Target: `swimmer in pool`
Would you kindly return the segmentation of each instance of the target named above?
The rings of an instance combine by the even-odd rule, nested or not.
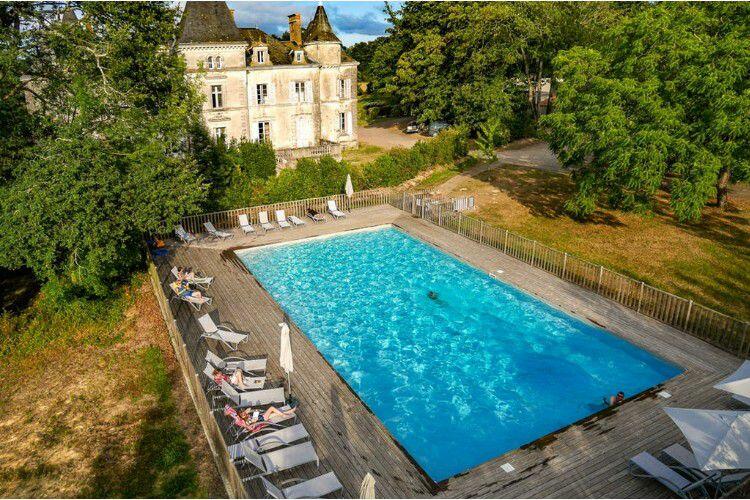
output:
[[[609,406],[613,406],[621,404],[624,400],[624,395],[623,391],[619,391],[615,396],[610,396],[610,399],[604,398],[604,403],[608,405]]]
[[[437,293],[433,291],[429,291],[428,296],[429,298],[433,300],[437,300],[438,299],[438,295]]]

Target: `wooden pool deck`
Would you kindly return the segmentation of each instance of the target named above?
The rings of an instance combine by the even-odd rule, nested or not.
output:
[[[644,450],[655,454],[674,442],[684,443],[681,433],[662,410],[666,406],[718,409],[735,407],[727,394],[712,388],[714,383],[737,368],[740,360],[706,343],[514,259],[387,205],[353,211],[346,219],[287,230],[276,230],[257,237],[236,236],[228,241],[178,246],[157,264],[166,295],[172,265],[190,266],[217,278],[208,295],[213,296],[213,306],[198,313],[183,303],[171,302],[172,312],[198,372],[202,371],[207,342],[199,340],[197,316],[209,311],[216,321],[227,322],[251,337],[240,349],[251,355],[268,354],[269,376],[281,381],[282,373],[278,364],[278,324],[284,318],[280,307],[239,262],[230,249],[263,245],[391,223],[487,272],[503,271],[500,278],[563,310],[594,323],[682,367],[686,371],[660,387],[673,395],[668,400],[656,395],[656,389],[632,399],[617,408],[597,414],[538,441],[484,463],[437,486],[430,481],[380,422],[336,373],[297,326],[291,323],[294,358],[293,393],[301,402],[299,414],[320,457],[320,468],[310,464],[272,477],[279,482],[288,477],[312,477],[333,469],[346,489],[338,496],[357,497],[362,477],[370,470],[376,478],[376,493],[379,498],[428,497],[667,497],[669,491],[654,481],[630,477],[626,466],[629,458]],[[263,496],[258,479],[247,483],[249,496]],[[508,462],[516,469],[508,474],[500,466]],[[224,349],[211,342],[211,348],[223,354]],[[471,453],[471,449],[455,449],[451,453]]]

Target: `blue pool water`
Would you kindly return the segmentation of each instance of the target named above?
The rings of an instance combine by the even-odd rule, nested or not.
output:
[[[681,373],[679,369],[616,336],[566,314],[392,227],[240,252],[242,261],[397,439],[436,482],[445,479],[538,438],[604,408],[602,397],[623,390],[628,397]],[[428,297],[429,290],[438,293],[437,301]]]

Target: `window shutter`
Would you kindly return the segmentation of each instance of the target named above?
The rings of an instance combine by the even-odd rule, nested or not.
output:
[[[271,104],[275,104],[276,100],[275,89],[275,84],[273,83],[269,83],[267,88],[268,94],[268,102]]]
[[[259,127],[258,122],[253,122],[252,127],[252,134],[251,138],[252,142],[258,142],[259,140]]]
[[[293,103],[297,103],[297,99],[295,91],[295,82],[290,82],[289,85],[289,102]]]
[[[345,98],[350,99],[352,96],[352,83],[351,79],[346,79],[345,82]]]
[[[250,85],[250,105],[253,106],[257,105],[257,84],[254,84]]]
[[[305,96],[305,102],[312,102],[312,87],[311,83],[313,82],[309,81],[309,80],[304,82]]]
[[[346,116],[346,129],[347,135],[352,135],[352,113],[351,111],[347,111]]]

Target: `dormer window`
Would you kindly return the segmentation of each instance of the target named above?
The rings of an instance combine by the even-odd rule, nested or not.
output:
[[[209,56],[207,59],[207,67],[209,70],[213,70],[214,68],[214,60],[212,56]]]
[[[294,60],[299,63],[303,62],[303,52],[301,51],[294,51]]]
[[[261,64],[265,63],[266,57],[265,50],[261,49],[257,49],[255,50],[256,54],[256,62],[260,64]]]

